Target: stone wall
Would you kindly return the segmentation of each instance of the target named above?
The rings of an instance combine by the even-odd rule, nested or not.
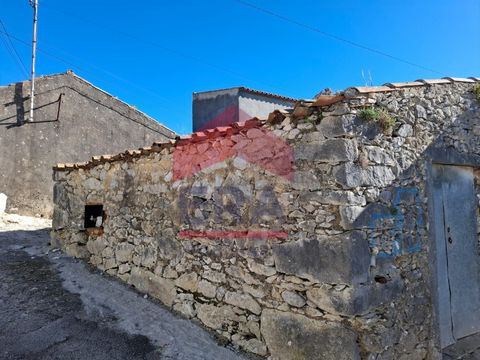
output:
[[[87,164],[72,166],[59,165],[55,168],[53,244],[153,296],[188,318],[197,319],[206,326],[247,351],[277,359],[436,359],[440,357],[433,291],[432,249],[429,231],[427,177],[432,162],[472,165],[480,165],[480,107],[472,92],[473,80],[462,79],[402,84],[372,88],[349,88],[329,106],[329,99],[299,103],[292,112],[273,112],[266,123],[254,120],[205,132],[113,157],[98,157]],[[84,229],[84,204],[102,204],[105,211],[103,229]],[[368,120],[364,109],[381,110],[382,118]]]

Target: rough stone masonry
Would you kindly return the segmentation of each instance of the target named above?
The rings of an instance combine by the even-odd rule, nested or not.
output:
[[[480,78],[458,79],[447,78],[368,88],[349,88],[339,95],[300,102],[290,111],[275,111],[267,121],[252,120],[194,134],[190,136],[113,156],[94,157],[89,163],[55,166],[54,209],[52,243],[73,256],[84,258],[93,265],[151,295],[187,318],[197,319],[207,327],[247,351],[274,359],[437,359],[441,357],[434,291],[433,247],[430,232],[428,172],[434,162],[474,166],[480,165],[480,104],[472,91]],[[101,222],[85,229],[85,212],[89,205],[102,206]]]

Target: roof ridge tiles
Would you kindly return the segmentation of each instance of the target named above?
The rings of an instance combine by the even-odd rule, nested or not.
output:
[[[85,168],[95,166],[102,163],[111,162],[123,159],[127,157],[138,157],[159,151],[165,148],[169,148],[173,146],[181,146],[184,141],[198,141],[215,138],[229,132],[236,132],[262,126],[266,123],[278,122],[283,120],[285,117],[294,115],[295,109],[302,107],[317,107],[328,106],[352,96],[352,90],[359,94],[363,94],[398,91],[405,88],[436,85],[449,84],[458,82],[467,83],[471,83],[480,82],[480,77],[459,78],[455,77],[445,77],[441,79],[419,79],[414,81],[408,82],[387,83],[380,86],[356,86],[348,88],[341,93],[336,95],[322,95],[312,100],[299,100],[295,99],[295,106],[291,108],[276,110],[270,113],[267,120],[262,120],[255,117],[246,121],[236,122],[226,126],[221,126],[196,132],[186,135],[178,135],[173,139],[161,142],[155,142],[150,146],[137,149],[130,149],[118,154],[112,155],[106,155],[94,156],[89,162],[67,163],[59,163],[52,167],[56,171],[64,171],[72,169]],[[238,87],[245,91],[249,90],[256,91],[243,87]]]
[[[192,133],[187,135],[177,136],[176,139],[172,139],[164,142],[155,142],[150,146],[137,149],[128,149],[121,153],[113,155],[96,155],[92,157],[90,161],[71,164],[64,164],[60,163],[53,166],[53,170],[58,171],[62,171],[81,168],[89,168],[104,163],[122,160],[126,158],[139,157],[152,153],[171,146],[180,146],[185,141],[191,141],[216,138],[216,137],[228,134],[229,131],[236,132],[246,129],[262,126],[267,121],[254,118],[241,122],[237,122],[227,126],[221,126],[211,129]]]
[[[473,83],[476,81],[470,78],[449,77],[445,77],[442,79],[447,79],[453,82],[460,82]]]
[[[363,94],[381,92],[390,92],[399,90],[388,86],[383,85],[379,86],[371,86],[351,87],[346,90],[352,89],[356,90],[358,93]]]
[[[465,83],[474,83],[480,80],[480,78],[476,77],[461,78],[459,77],[446,77],[439,79],[418,79],[414,81],[408,82],[386,83],[384,85],[376,86],[353,86],[346,89],[344,93],[348,94],[348,93],[352,94],[351,90],[353,90],[359,94],[364,94],[384,92],[388,92],[397,91],[406,88],[421,86],[432,85],[450,84],[458,82]]]
[[[402,82],[390,83],[386,83],[382,86],[387,86],[395,89],[402,88],[407,88],[411,87],[424,86],[424,83],[423,83],[419,81],[414,81],[410,82]]]

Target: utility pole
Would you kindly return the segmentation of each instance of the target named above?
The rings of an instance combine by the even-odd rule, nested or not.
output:
[[[34,107],[34,102],[35,80],[35,73],[36,55],[37,33],[37,27],[38,5],[38,0],[30,0],[30,4],[33,8],[34,13],[33,14],[33,29],[32,48],[32,52],[31,75],[31,83],[30,106],[30,115],[27,122],[34,122],[34,113],[33,115]]]

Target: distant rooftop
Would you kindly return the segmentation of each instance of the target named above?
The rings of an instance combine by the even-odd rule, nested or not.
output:
[[[194,95],[199,94],[204,94],[222,92],[237,90],[238,91],[266,97],[277,99],[288,102],[296,103],[299,99],[267,92],[257,90],[246,87],[240,86],[238,87],[226,88],[199,92],[195,92],[193,93]]]
[[[64,73],[58,73],[39,76],[34,79],[37,81],[47,80],[50,79],[64,77],[69,77],[72,79],[79,81],[85,85],[89,86],[93,89],[102,93],[108,97],[113,99],[118,102],[122,106],[127,107],[128,109],[137,113],[149,121],[154,122],[157,126],[160,125],[162,133],[166,136],[172,138],[177,134],[173,131],[160,122],[139,110],[135,107],[121,100],[117,97],[94,85],[88,81],[74,73],[72,70],[68,70]],[[5,85],[0,85],[0,89],[3,88],[13,86],[18,83],[23,83],[28,82],[31,80],[27,80],[18,82]]]

